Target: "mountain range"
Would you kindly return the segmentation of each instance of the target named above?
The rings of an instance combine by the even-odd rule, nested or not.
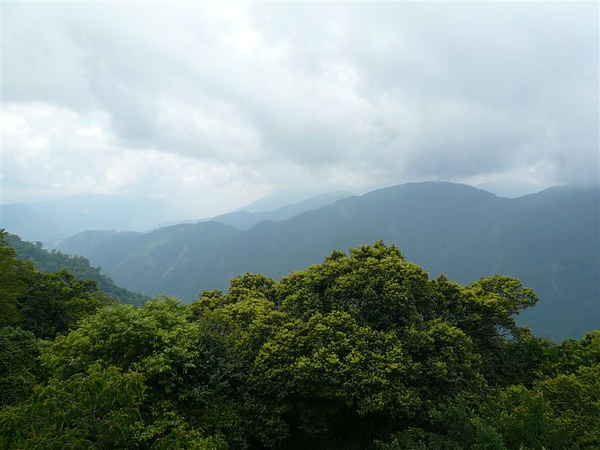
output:
[[[353,196],[352,193],[345,191],[337,191],[318,195],[289,205],[285,205],[277,207],[271,210],[262,208],[269,208],[268,203],[264,202],[256,202],[248,206],[241,210],[228,213],[212,218],[211,220],[222,223],[228,224],[242,230],[247,230],[261,222],[266,221],[274,221],[278,222],[289,219],[301,213],[319,208],[334,203],[335,201]]]
[[[82,194],[47,201],[27,203],[15,203],[0,205],[1,227],[27,241],[41,241],[48,247],[53,247],[56,241],[85,230],[119,229],[141,231],[148,231],[158,227],[164,222],[190,220],[190,212],[159,199],[145,198],[130,199],[112,195]]]
[[[147,295],[170,294],[191,302],[204,290],[216,289],[227,290],[230,278],[246,272],[262,273],[275,279],[320,262],[334,249],[345,251],[356,246],[381,240],[388,244],[396,244],[407,259],[424,267],[433,278],[442,273],[463,284],[499,273],[519,278],[525,285],[533,288],[542,300],[518,319],[521,324],[531,327],[535,334],[559,339],[577,337],[600,326],[600,191],[598,187],[558,187],[515,199],[501,198],[482,190],[453,183],[410,183],[345,198],[279,221],[265,220],[253,225],[257,213],[227,215],[214,220],[180,224],[144,233],[125,231],[87,231],[60,241],[57,247],[61,252],[83,255],[121,286]]]

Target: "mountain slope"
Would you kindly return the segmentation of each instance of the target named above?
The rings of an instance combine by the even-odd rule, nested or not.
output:
[[[227,280],[239,273],[258,272],[276,278],[319,262],[334,249],[343,250],[382,239],[388,244],[395,243],[409,260],[421,265],[434,276],[444,273],[451,279],[464,283],[497,273],[516,277],[535,290],[542,300],[534,309],[523,316],[522,321],[537,333],[559,339],[572,336],[600,327],[600,242],[600,198],[598,188],[557,188],[517,199],[499,198],[487,192],[462,185],[447,183],[417,183],[392,187],[345,199],[319,209],[306,212],[283,222],[263,222],[244,232],[220,224],[208,222],[169,228],[142,235],[122,235],[117,239],[103,240],[96,234],[69,239],[59,248],[70,253],[82,253],[112,276],[118,283],[151,295],[166,292],[188,301],[193,300],[204,289],[227,289]]]
[[[187,300],[196,299],[201,289],[217,289],[227,285],[229,280],[237,274],[231,268],[231,264],[219,255],[219,248],[226,242],[230,241],[242,232],[231,226],[215,222],[202,222],[195,224],[183,224],[162,228],[146,234],[129,232],[105,231],[90,231],[79,234],[60,243],[60,250],[70,254],[85,254],[114,279],[116,283],[148,295],[171,294]]]
[[[99,268],[91,267],[87,259],[80,256],[69,256],[55,250],[50,252],[44,249],[41,245],[21,240],[17,235],[6,234],[6,240],[7,244],[16,250],[18,258],[27,261],[32,261],[36,270],[47,273],[54,273],[60,270],[66,270],[72,274],[77,280],[92,280],[96,282],[99,290],[125,304],[142,305],[148,298],[136,292],[132,292],[116,285],[108,276],[101,274]]]

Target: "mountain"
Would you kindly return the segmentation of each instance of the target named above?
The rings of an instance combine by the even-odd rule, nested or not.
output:
[[[168,221],[189,219],[191,215],[184,210],[161,200],[146,198],[129,199],[117,196],[107,195],[83,194],[74,196],[64,197],[50,201],[31,203],[18,203],[1,205],[2,228],[28,241],[41,241],[51,248],[59,239],[87,230],[118,229],[141,231],[149,231]]]
[[[501,198],[482,190],[453,183],[412,183],[374,191],[358,197],[350,197],[280,222],[264,221],[245,231],[217,222],[179,225],[146,233],[89,232],[63,241],[59,247],[63,252],[86,255],[93,264],[101,266],[118,284],[151,295],[167,292],[187,301],[194,300],[203,289],[226,289],[230,278],[245,272],[256,272],[277,278],[319,262],[334,249],[343,250],[382,239],[388,244],[395,243],[408,260],[423,266],[433,278],[441,273],[463,284],[498,273],[513,276],[535,290],[542,301],[519,319],[537,334],[559,339],[581,336],[584,332],[600,328],[600,192],[598,188],[560,187],[516,199]]]
[[[247,209],[236,211],[218,216],[211,220],[231,225],[242,230],[247,230],[261,222],[266,220],[277,221],[283,221],[291,218],[306,211],[317,209],[331,204],[341,199],[353,196],[352,193],[345,191],[337,191],[319,195],[290,205],[279,207],[273,210],[258,211],[254,211],[260,204],[268,208],[268,204],[272,204],[271,201],[258,203],[258,201],[248,206]]]
[[[348,192],[341,191],[323,194],[322,192],[317,192],[313,189],[300,188],[298,189],[291,188],[289,189],[278,190],[237,209],[234,212],[246,211],[252,213],[259,213],[267,211],[273,211],[277,209],[311,200],[316,197],[336,196],[340,194],[344,196],[349,196],[354,195]]]
[[[146,234],[132,232],[104,231],[89,231],[81,233],[60,243],[60,249],[66,253],[86,255],[104,270],[116,283],[129,289],[149,295],[171,294],[188,301],[197,298],[201,289],[220,289],[228,285],[229,280],[237,274],[227,259],[220,256],[219,249],[225,243],[231,240],[243,232],[231,226],[215,222],[200,222],[196,224],[183,224],[162,228]]]
[[[6,234],[5,238],[8,245],[16,250],[18,258],[27,261],[33,262],[35,269],[41,272],[50,273],[54,273],[60,270],[66,270],[72,274],[76,279],[83,280],[91,280],[95,281],[99,289],[107,295],[120,301],[125,304],[142,305],[148,298],[136,292],[131,292],[116,285],[108,276],[101,274],[99,268],[91,267],[88,260],[81,256],[69,256],[55,250],[50,252],[44,249],[40,243],[33,243],[21,240],[18,236],[10,234]]]

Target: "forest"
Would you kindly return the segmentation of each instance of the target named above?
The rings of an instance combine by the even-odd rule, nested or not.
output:
[[[335,250],[321,263],[274,280],[264,275],[247,273],[232,279],[228,291],[204,291],[189,305],[169,296],[159,296],[137,305],[125,304],[100,290],[96,281],[83,280],[64,270],[48,273],[36,269],[31,261],[22,260],[0,232],[0,449],[240,449],[521,450],[600,449],[600,330],[559,342],[535,336],[526,328],[517,326],[515,316],[539,302],[535,293],[515,278],[496,274],[462,286],[442,275],[432,279],[422,267],[406,260],[399,248],[380,241],[343,252]]]

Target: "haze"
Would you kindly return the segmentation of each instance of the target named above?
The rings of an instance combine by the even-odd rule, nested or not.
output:
[[[443,180],[466,183],[505,196],[517,196],[561,184],[595,184],[599,178],[599,3],[208,3],[120,3],[106,2],[50,3],[2,2],[2,204],[82,193],[159,197],[186,209],[199,218],[229,211],[269,193],[292,188],[320,192],[344,189],[357,193],[410,181]]]

